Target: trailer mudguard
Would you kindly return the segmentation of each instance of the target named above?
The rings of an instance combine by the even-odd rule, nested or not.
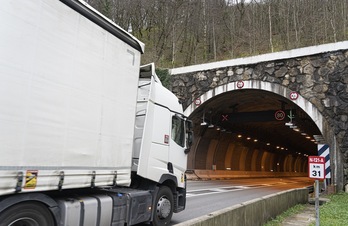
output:
[[[27,193],[25,194],[19,194],[12,196],[8,196],[0,200],[0,213],[6,209],[14,205],[18,204],[22,202],[31,201],[36,201],[40,203],[45,204],[51,212],[54,218],[56,225],[59,225],[60,219],[60,210],[55,200],[44,194],[40,193]]]

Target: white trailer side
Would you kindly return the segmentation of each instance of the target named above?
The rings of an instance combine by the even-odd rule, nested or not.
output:
[[[116,183],[120,185],[129,185],[131,168],[133,137],[140,58],[144,45],[93,9],[87,10],[85,14],[75,12],[79,9],[89,8],[79,1],[69,1],[75,3],[75,9],[56,0],[2,0],[0,10],[1,27],[0,32],[0,179],[0,195],[13,193],[109,185]],[[97,21],[91,21],[88,17],[88,13],[93,13]],[[20,181],[20,174],[26,175],[25,180]]]

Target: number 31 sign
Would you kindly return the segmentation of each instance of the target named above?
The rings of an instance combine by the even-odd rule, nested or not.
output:
[[[325,179],[325,158],[320,156],[309,156],[308,159],[309,174],[309,178],[316,179]]]

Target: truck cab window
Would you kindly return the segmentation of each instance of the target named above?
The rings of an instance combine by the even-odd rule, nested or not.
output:
[[[172,117],[172,130],[171,137],[176,143],[182,147],[186,146],[185,145],[185,131],[184,120],[179,117],[175,115],[175,116]]]

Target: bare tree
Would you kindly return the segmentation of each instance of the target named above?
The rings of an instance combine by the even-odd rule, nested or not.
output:
[[[217,0],[85,0],[90,4],[123,28],[127,30],[132,28],[132,34],[146,43],[146,51],[143,58],[144,63],[154,61],[160,66],[173,67],[200,63],[282,50],[330,42],[346,40],[348,35],[348,0]]]
[[[268,9],[269,25],[269,40],[270,44],[271,52],[274,52],[273,42],[272,35],[272,23],[271,8],[271,4],[268,4]]]

